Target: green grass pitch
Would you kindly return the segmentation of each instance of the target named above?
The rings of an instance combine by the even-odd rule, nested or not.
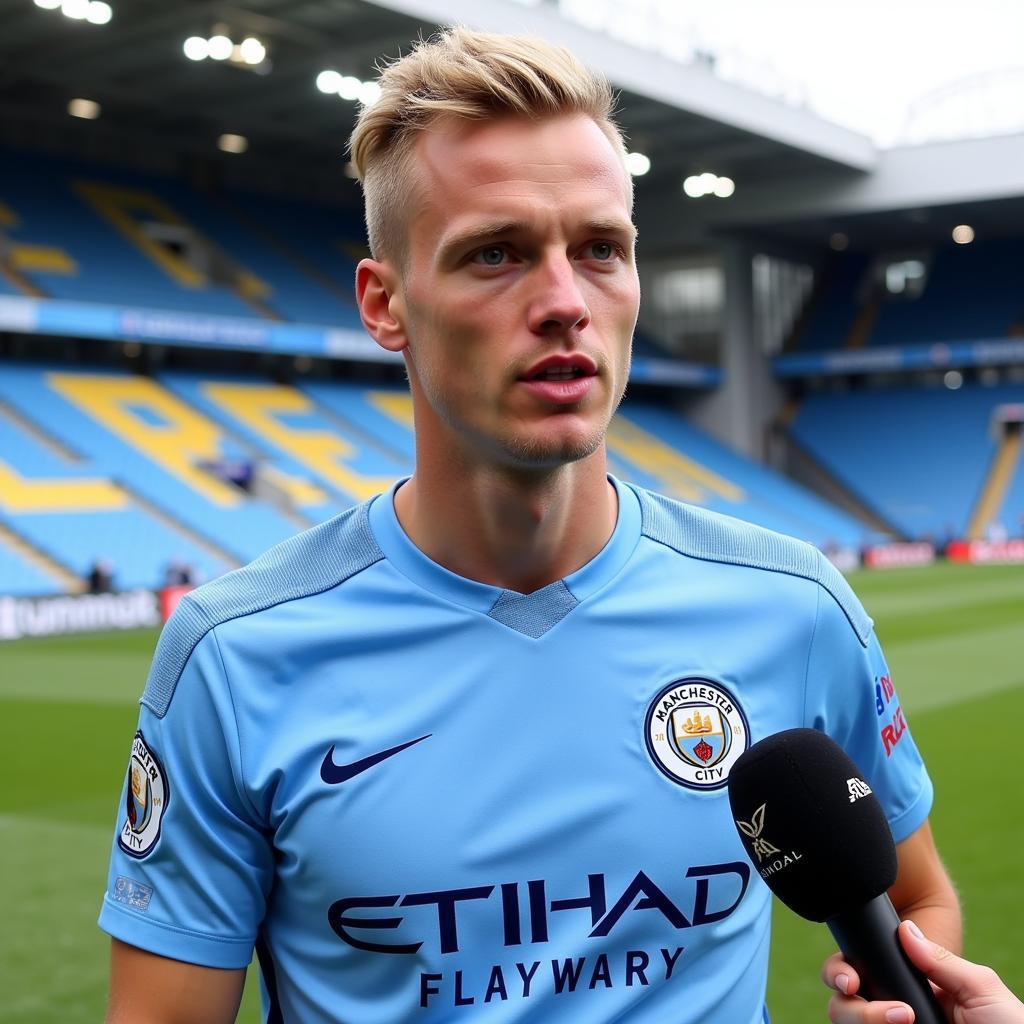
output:
[[[109,942],[95,926],[122,779],[137,713],[136,702],[155,640],[153,632],[23,641],[0,645],[0,746],[4,780],[0,795],[0,868],[3,920],[0,930],[0,1021],[12,1024],[94,1024],[103,1017]],[[874,618],[913,732],[935,781],[937,794],[932,823],[941,850],[960,891],[964,910],[966,953],[997,968],[1015,991],[1024,990],[1024,797],[1024,568],[938,565],[927,569],[859,574],[851,581]],[[776,913],[768,1007],[779,1024],[821,1024],[828,996],[818,979],[820,963],[832,948],[826,928],[801,921],[782,907]],[[259,1020],[256,985],[249,983],[240,1020],[252,1024]]]

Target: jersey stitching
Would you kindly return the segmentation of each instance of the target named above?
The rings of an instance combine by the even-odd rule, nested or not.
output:
[[[197,938],[211,942],[242,946],[251,945],[253,940],[247,937],[211,934],[177,926],[161,920],[146,916],[144,917],[141,912],[132,911],[112,901],[109,896],[105,896],[104,900],[108,908],[116,912],[127,915],[133,920],[140,918],[146,921],[150,925],[164,930]]]
[[[750,558],[738,555],[702,553],[686,550],[663,537],[652,534],[649,530],[648,500],[641,496],[642,534],[650,540],[674,551],[681,556],[707,562],[742,566],[760,571],[777,573],[800,579],[804,579],[827,592],[840,608],[863,648],[867,648],[871,629],[867,629],[863,634],[844,603],[820,576],[801,571],[798,567],[765,565]],[[824,557],[818,549],[813,549],[819,571]],[[795,543],[800,543],[793,538],[785,538]],[[737,521],[747,526],[754,525],[741,521]]]
[[[803,685],[803,692],[801,720],[806,727],[807,721],[807,707],[811,661],[821,610],[821,595],[822,587],[815,587],[816,601],[814,620],[811,628],[807,652]]]
[[[230,766],[232,777],[237,795],[240,801],[245,804],[253,815],[254,820],[260,823],[263,828],[267,827],[259,811],[248,796],[242,784],[244,777],[244,758],[242,747],[241,731],[239,726],[236,702],[217,633],[217,626],[213,626],[209,631],[219,662],[226,691],[231,708],[232,720],[234,728],[234,743],[237,753],[237,772],[234,758]]]

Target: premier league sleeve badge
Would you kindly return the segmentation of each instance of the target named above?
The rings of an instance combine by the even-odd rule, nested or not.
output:
[[[159,761],[147,744],[143,732],[135,733],[129,764],[125,803],[125,819],[118,837],[118,844],[125,853],[137,859],[145,858],[153,849],[159,838],[162,818],[166,810],[170,794],[166,776]]]

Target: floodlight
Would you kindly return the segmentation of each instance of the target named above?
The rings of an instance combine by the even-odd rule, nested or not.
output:
[[[733,195],[735,191],[735,182],[730,178],[723,176],[717,178],[716,183],[713,188],[714,195],[719,198],[727,198]]]
[[[645,175],[650,169],[651,165],[651,161],[645,154],[636,152],[626,154],[626,166],[629,173],[634,177]]]
[[[106,24],[110,22],[112,18],[113,11],[110,5],[102,0],[90,0],[86,14],[86,18],[90,23],[98,25]]]
[[[693,198],[697,198],[705,194],[699,175],[691,175],[686,178],[683,183],[683,190],[688,197]]]
[[[62,0],[60,7],[62,13],[70,19],[79,20],[83,20],[87,17],[89,5],[89,0]]]
[[[210,58],[220,61],[226,60],[230,58],[234,45],[231,39],[223,35],[214,35],[208,41],[208,54]]]
[[[964,224],[955,226],[952,232],[952,238],[955,243],[960,244],[968,244],[974,241],[975,235],[974,229],[970,225]]]
[[[101,108],[99,104],[92,100],[84,98],[74,98],[69,103],[67,108],[69,115],[83,119],[95,119],[99,117],[101,112]]]
[[[193,61],[200,61],[209,57],[209,45],[207,39],[193,35],[184,41],[183,48],[184,55],[189,59]]]
[[[248,140],[243,136],[235,134],[225,133],[220,136],[218,140],[218,146],[222,151],[235,154],[239,154],[245,152],[248,147]]]
[[[61,0],[34,0],[37,7],[47,10],[55,10],[61,7]]]
[[[352,76],[342,76],[338,89],[338,93],[341,98],[354,101],[359,98],[362,83],[359,79]]]
[[[254,37],[248,37],[242,41],[239,47],[239,52],[242,60],[247,64],[252,65],[256,65],[262,62],[266,56],[266,48],[262,42]]]
[[[358,96],[359,102],[364,106],[371,106],[379,97],[381,92],[381,88],[377,82],[373,81],[360,82],[360,88]]]
[[[319,90],[326,94],[333,94],[338,92],[342,81],[341,76],[336,70],[324,70],[319,73],[316,79],[316,85]]]

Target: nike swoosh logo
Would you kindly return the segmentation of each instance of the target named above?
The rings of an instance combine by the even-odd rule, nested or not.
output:
[[[341,765],[336,764],[333,759],[335,745],[331,746],[321,765],[320,774],[323,781],[330,785],[340,784],[360,774],[370,768],[429,737],[433,734],[427,734],[418,738],[368,756],[349,764]]]

